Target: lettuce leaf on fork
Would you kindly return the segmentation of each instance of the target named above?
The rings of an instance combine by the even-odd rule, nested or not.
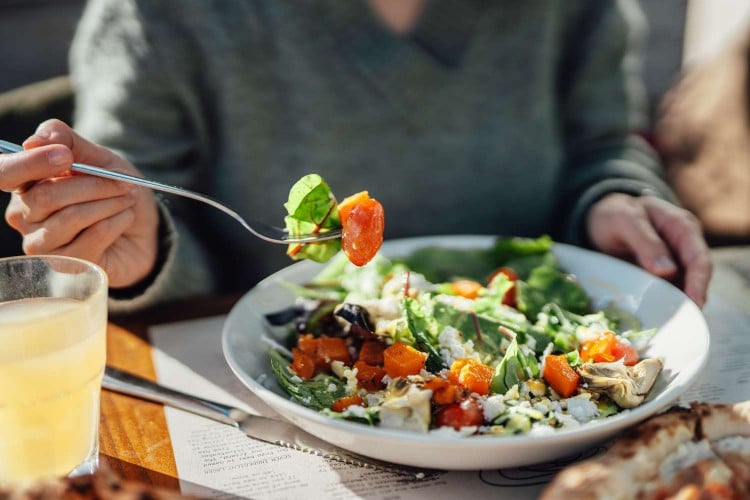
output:
[[[289,214],[284,218],[287,231],[291,235],[308,234],[338,229],[342,227],[338,212],[338,204],[328,184],[317,174],[310,174],[303,177],[293,185],[290,191],[288,200],[284,206]],[[341,239],[333,239],[311,244],[293,244],[288,247],[287,254],[295,260],[307,259],[319,262],[326,262],[341,249]]]

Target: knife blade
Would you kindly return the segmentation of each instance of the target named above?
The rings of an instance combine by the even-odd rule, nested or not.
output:
[[[251,414],[239,409],[174,390],[138,376],[107,365],[102,384],[104,389],[159,403],[187,411],[239,429],[251,438],[275,445],[313,454],[350,465],[389,472],[414,479],[423,479],[437,473],[438,471],[395,464],[363,456],[343,449],[302,430],[289,422]]]

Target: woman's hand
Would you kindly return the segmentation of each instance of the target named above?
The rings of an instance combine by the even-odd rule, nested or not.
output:
[[[712,265],[699,222],[690,212],[660,199],[649,196],[637,197],[616,193],[606,196],[592,206],[587,219],[587,229],[590,240],[598,250],[623,258],[632,258],[641,266],[655,275],[668,279],[676,278],[680,269],[684,271],[684,292],[700,306],[704,305],[712,270]]]
[[[59,120],[51,120],[41,124],[35,133],[23,143],[25,151],[8,155],[0,155],[0,189],[13,192],[5,214],[7,223],[23,235],[23,251],[29,255],[44,254],[64,255],[82,258],[98,264],[107,272],[111,288],[120,288],[132,285],[147,276],[156,262],[158,215],[154,197],[150,191],[129,184],[70,172],[72,162],[79,162],[125,173],[139,175],[135,167],[109,150],[88,142]]]

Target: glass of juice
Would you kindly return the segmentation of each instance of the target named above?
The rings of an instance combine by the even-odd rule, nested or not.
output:
[[[98,429],[101,382],[105,366],[108,284],[106,275],[101,268],[87,261],[59,256],[25,256],[0,259],[0,485],[53,476],[72,476],[93,472],[98,463]]]

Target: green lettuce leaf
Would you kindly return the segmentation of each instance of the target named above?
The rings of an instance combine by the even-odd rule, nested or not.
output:
[[[327,183],[318,174],[309,174],[302,178],[293,185],[290,191],[288,200],[284,205],[288,214],[284,219],[287,231],[291,235],[314,233],[320,231],[338,229],[342,228],[338,213],[338,205]],[[295,260],[308,259],[319,262],[326,262],[341,249],[341,243],[339,239],[334,239],[312,244],[300,244],[289,245],[287,253]]]
[[[277,350],[269,350],[269,357],[272,370],[276,376],[282,388],[295,400],[309,408],[319,411],[325,408],[330,408],[336,400],[347,395],[345,390],[346,382],[334,376],[320,373],[310,380],[304,380],[294,374],[289,368],[290,361]]]
[[[409,328],[415,340],[415,348],[428,354],[426,365],[427,370],[433,373],[436,373],[443,369],[448,367],[437,349],[438,325],[434,317],[432,302],[428,299],[416,300],[408,297],[404,299],[404,307],[406,314]]]
[[[518,281],[517,298],[518,309],[525,313],[530,320],[534,321],[545,305],[549,303],[555,303],[564,309],[577,314],[585,314],[589,307],[589,297],[580,285],[570,275],[550,266],[541,266],[532,271],[527,281]]]
[[[527,364],[526,357],[521,351],[515,338],[509,345],[503,358],[496,368],[491,383],[491,392],[499,394],[505,394],[509,389],[515,385],[519,385],[523,381],[531,377],[527,375],[525,368]]]

